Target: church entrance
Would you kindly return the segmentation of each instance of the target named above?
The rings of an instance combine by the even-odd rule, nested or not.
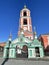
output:
[[[25,44],[22,48],[21,50],[21,48],[16,46],[16,57],[19,58],[28,58],[28,48]]]
[[[28,58],[28,48],[25,44],[22,49],[22,55],[24,58]]]

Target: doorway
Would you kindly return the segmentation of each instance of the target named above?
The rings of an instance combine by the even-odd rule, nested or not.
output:
[[[39,47],[35,47],[35,49],[36,57],[40,57],[40,54]]]
[[[16,57],[19,58],[28,58],[28,48],[25,44],[22,48],[21,50],[21,48],[16,46]],[[19,52],[18,53],[18,51],[19,51]]]
[[[25,44],[22,49],[22,55],[24,58],[28,58],[28,48]]]

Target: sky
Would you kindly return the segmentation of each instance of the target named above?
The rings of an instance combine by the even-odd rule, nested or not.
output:
[[[18,37],[19,21],[20,16],[20,12],[24,7],[25,4],[27,7],[31,12],[32,26],[33,29],[35,25],[36,29],[37,35],[38,36],[41,34],[45,34],[49,33],[49,0],[0,0],[0,42],[4,42],[8,40],[10,32],[12,33],[12,39],[14,39]]]

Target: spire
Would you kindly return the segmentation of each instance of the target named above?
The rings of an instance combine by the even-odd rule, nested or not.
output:
[[[34,25],[34,38],[37,39],[36,27]]]
[[[9,40],[10,41],[11,41],[12,35],[10,31]]]
[[[24,5],[24,8],[26,8],[26,5]]]

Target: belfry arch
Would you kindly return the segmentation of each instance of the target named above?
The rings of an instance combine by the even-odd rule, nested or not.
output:
[[[25,10],[23,13],[23,16],[27,16],[27,12]]]

